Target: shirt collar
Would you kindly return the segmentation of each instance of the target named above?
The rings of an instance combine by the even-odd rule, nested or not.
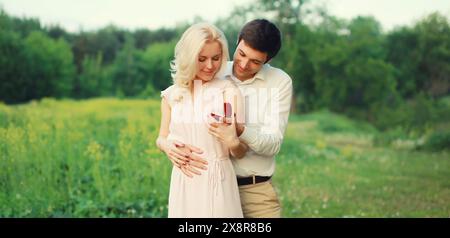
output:
[[[227,67],[225,71],[225,77],[229,77],[233,79],[235,81],[242,83],[250,83],[257,79],[264,80],[266,79],[266,76],[267,68],[271,66],[267,63],[262,66],[262,67],[255,75],[253,78],[243,81],[241,81],[234,76],[233,73],[233,61],[229,61],[227,64]]]

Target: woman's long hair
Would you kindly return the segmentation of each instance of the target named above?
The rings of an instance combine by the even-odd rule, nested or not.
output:
[[[181,38],[176,45],[175,50],[174,59],[171,63],[171,75],[175,86],[180,89],[190,89],[198,69],[197,64],[199,54],[206,42],[211,42],[216,41],[220,43],[222,51],[222,63],[219,70],[214,77],[219,77],[226,68],[227,62],[229,58],[228,46],[227,41],[222,31],[213,25],[208,23],[197,23],[188,28],[183,34]],[[180,95],[174,95],[175,100],[178,101]]]

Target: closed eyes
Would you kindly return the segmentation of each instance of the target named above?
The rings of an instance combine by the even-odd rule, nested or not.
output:
[[[221,56],[219,55],[212,57],[212,60],[215,61],[219,61],[221,58]],[[200,57],[199,58],[199,62],[203,62],[207,60],[207,57],[202,56]]]

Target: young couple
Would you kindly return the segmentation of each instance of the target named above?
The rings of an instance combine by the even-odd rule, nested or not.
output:
[[[262,18],[247,23],[239,33],[236,50],[233,56],[233,61],[229,62],[227,41],[222,32],[213,25],[206,23],[195,24],[185,31],[176,46],[174,59],[171,64],[173,85],[161,92],[161,125],[157,145],[167,156],[174,166],[171,177],[169,200],[169,217],[281,217],[280,203],[271,181],[275,168],[275,155],[279,152],[288,120],[292,95],[292,80],[286,73],[279,69],[272,67],[267,63],[278,53],[281,46],[281,37],[278,28],[272,23]]]

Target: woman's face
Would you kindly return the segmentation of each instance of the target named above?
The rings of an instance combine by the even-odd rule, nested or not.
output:
[[[217,41],[207,41],[199,54],[197,63],[198,67],[198,70],[196,75],[196,79],[199,79],[205,82],[210,81],[215,75],[219,70],[222,63],[222,49],[220,43]]]

